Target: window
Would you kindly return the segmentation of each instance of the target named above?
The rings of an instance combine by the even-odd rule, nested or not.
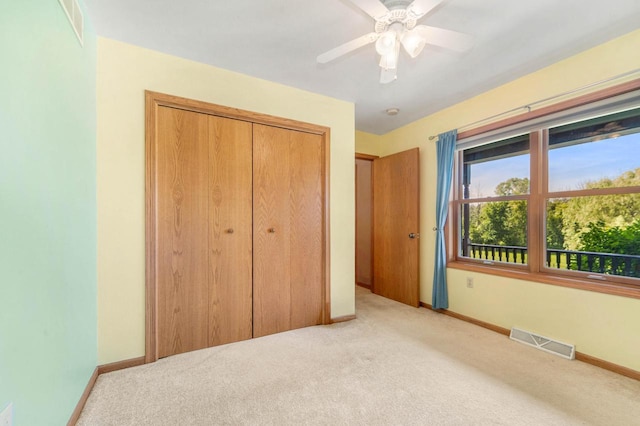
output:
[[[450,213],[454,229],[450,234],[453,259],[461,267],[468,269],[479,268],[486,272],[501,274],[505,271],[525,273],[526,277],[548,282],[567,283],[608,292],[611,286],[640,291],[640,102],[634,100],[623,105],[614,102],[581,115],[571,112],[526,126],[521,125],[479,137],[480,143],[461,140],[456,160],[457,181]],[[494,134],[503,136],[489,141]]]
[[[527,264],[527,206],[529,199],[529,169],[530,165],[529,144],[529,135],[523,135],[462,151],[462,200],[460,205],[461,241],[461,256],[473,259],[483,259],[485,263],[502,262],[520,264]]]

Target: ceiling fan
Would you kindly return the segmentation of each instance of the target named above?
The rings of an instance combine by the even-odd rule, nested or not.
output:
[[[324,64],[361,47],[375,42],[376,51],[380,55],[381,83],[389,83],[397,79],[397,64],[401,45],[411,58],[417,57],[427,43],[460,52],[466,51],[472,44],[471,37],[463,33],[425,25],[416,25],[418,21],[445,0],[349,0],[369,15],[375,20],[374,31],[343,44],[322,54],[317,57],[317,62]]]

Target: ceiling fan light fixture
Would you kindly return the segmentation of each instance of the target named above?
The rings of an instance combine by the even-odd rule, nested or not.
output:
[[[321,64],[326,63],[369,44],[374,44],[376,51],[380,56],[380,83],[385,84],[396,80],[400,46],[401,44],[411,58],[416,58],[423,50],[427,42],[432,45],[460,52],[468,50],[471,46],[471,40],[468,35],[454,31],[426,25],[417,25],[417,21],[441,4],[445,0],[348,0],[375,20],[373,32],[366,34],[334,48],[318,56],[316,61]]]
[[[375,45],[377,53],[383,56],[387,55],[394,52],[397,42],[397,35],[395,31],[391,30],[385,32],[381,34],[377,41]]]
[[[381,56],[379,64],[381,68],[385,69],[395,69],[397,68],[399,53],[399,44],[396,44],[391,52],[388,53]]]
[[[419,55],[426,45],[426,41],[418,31],[412,30],[408,30],[403,33],[401,38],[401,42],[405,50],[410,56],[411,58],[415,58]]]

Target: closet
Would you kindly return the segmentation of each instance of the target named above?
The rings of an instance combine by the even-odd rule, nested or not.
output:
[[[146,362],[166,356],[328,322],[327,229],[327,128],[155,93],[147,91],[147,249],[147,310]]]

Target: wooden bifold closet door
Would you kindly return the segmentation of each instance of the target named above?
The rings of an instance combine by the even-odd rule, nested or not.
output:
[[[245,339],[252,338],[252,198],[251,123],[161,106],[158,111],[157,234],[158,358],[166,356]]]
[[[328,282],[326,272],[325,135],[320,133],[302,131],[209,113],[208,108],[234,114],[239,111],[147,92],[147,313],[146,362],[167,356],[327,322],[329,317],[327,300]],[[158,98],[170,105],[152,104]],[[287,125],[298,125],[291,121],[282,121]]]
[[[322,323],[322,226],[318,226],[323,221],[322,196],[322,151],[321,136],[263,125],[254,124],[254,328],[254,337],[260,336]]]

